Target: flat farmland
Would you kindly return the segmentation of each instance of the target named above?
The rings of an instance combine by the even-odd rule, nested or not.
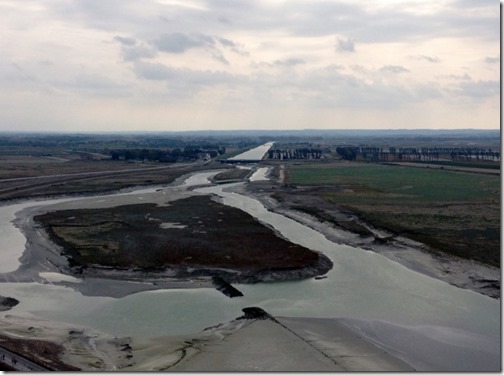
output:
[[[364,163],[337,162],[328,164],[314,163],[290,165],[288,171],[289,183],[294,185],[315,186],[325,187],[314,193],[324,204],[351,211],[370,224],[427,244],[433,249],[461,257],[475,260],[498,267],[500,262],[500,176],[465,173],[445,170]]]
[[[28,162],[24,159],[18,162],[0,163],[0,201],[4,200],[21,199],[32,197],[51,196],[66,194],[94,194],[113,191],[136,186],[144,186],[171,183],[177,178],[188,173],[219,167],[224,168],[221,164],[195,162],[179,163],[130,163],[122,161],[84,161],[76,160],[64,162],[51,161],[45,162]]]

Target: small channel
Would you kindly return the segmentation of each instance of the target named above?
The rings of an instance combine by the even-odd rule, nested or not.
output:
[[[12,315],[33,316],[79,326],[86,326],[118,336],[144,336],[175,335],[198,332],[206,327],[236,318],[244,307],[257,306],[276,316],[332,318],[350,318],[362,322],[387,322],[427,336],[429,345],[440,345],[440,349],[457,354],[457,348],[471,346],[484,348],[486,357],[493,361],[500,361],[500,302],[472,291],[460,289],[443,282],[415,272],[378,254],[360,249],[336,244],[326,239],[322,234],[279,214],[268,211],[257,199],[231,191],[242,183],[197,188],[192,194],[216,194],[227,205],[241,209],[273,228],[290,241],[324,253],[333,261],[334,266],[325,279],[235,285],[245,297],[230,299],[214,289],[159,290],[138,293],[121,298],[84,296],[72,289],[73,281],[66,284],[2,283],[0,294],[18,299],[22,302],[8,313]],[[3,243],[1,256],[2,273],[17,267],[11,257],[17,258],[23,253],[25,240],[21,233],[10,222],[17,211],[35,206],[63,203],[76,207],[106,200],[109,205],[127,202],[147,201],[153,197],[169,197],[171,189],[186,190],[188,185],[204,185],[215,172],[205,172],[190,176],[183,185],[163,188],[152,188],[100,197],[78,198],[32,202],[0,207],[0,228]],[[49,281],[57,279],[57,275],[50,275]]]
[[[273,146],[274,142],[269,142],[262,145],[235,156],[228,159],[229,160],[239,160],[256,161],[260,161],[272,146]]]

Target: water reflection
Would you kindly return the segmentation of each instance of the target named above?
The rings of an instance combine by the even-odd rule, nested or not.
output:
[[[236,318],[244,306],[261,306],[273,315],[304,317],[345,317],[370,321],[385,321],[412,327],[450,327],[449,333],[455,329],[462,330],[466,336],[476,335],[496,350],[490,354],[496,359],[499,355],[498,347],[494,345],[500,338],[500,305],[498,301],[471,291],[457,288],[443,282],[415,272],[378,254],[360,249],[336,244],[328,240],[320,233],[281,215],[268,211],[258,200],[228,190],[242,183],[198,188],[193,193],[219,195],[225,204],[242,209],[275,229],[283,236],[296,243],[325,253],[335,264],[324,280],[314,280],[236,285],[245,295],[241,298],[230,299],[213,289],[169,290],[142,292],[118,299],[107,297],[86,297],[66,286],[32,283],[2,283],[2,294],[17,298],[22,302],[8,314],[34,314],[51,320],[92,327],[116,335],[138,335],[142,336],[171,335],[196,332],[208,326]],[[2,249],[2,273],[12,269],[14,264],[9,261],[15,253],[18,258],[23,251],[25,239],[10,221],[17,210],[37,205],[47,205],[64,201],[75,207],[99,201],[102,197],[83,199],[68,199],[26,203],[0,207],[0,228],[3,243],[10,245]],[[169,187],[157,192],[155,188],[122,194],[111,195],[105,200],[122,199],[126,202],[135,197],[161,196],[173,189],[208,184],[209,178],[218,172],[203,172],[189,177],[181,187]],[[447,347],[456,348],[454,339],[448,336],[437,339],[433,336],[431,340],[445,340]]]

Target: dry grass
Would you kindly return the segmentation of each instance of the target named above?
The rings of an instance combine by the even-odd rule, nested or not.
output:
[[[181,265],[201,268],[216,267],[230,269],[264,270],[275,269],[288,269],[308,266],[318,261],[318,253],[280,238],[269,228],[259,223],[250,215],[240,210],[214,202],[207,196],[196,196],[171,202],[168,207],[160,207],[153,204],[129,205],[105,209],[81,210],[67,210],[54,212],[35,217],[37,221],[46,227],[54,241],[65,249],[65,254],[70,258],[73,265],[79,266],[96,264],[104,266],[119,267],[162,268]]]
[[[408,237],[429,245],[434,250],[500,267],[500,176],[481,175],[443,170],[433,170],[361,163],[342,163],[310,164],[306,163],[301,165],[290,165],[290,182],[304,188],[289,190],[276,193],[285,201],[314,207],[330,216],[330,210],[343,209],[357,214],[360,218],[376,227],[386,229],[396,234]]]

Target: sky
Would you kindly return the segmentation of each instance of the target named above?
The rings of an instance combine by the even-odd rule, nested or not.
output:
[[[454,129],[459,128],[500,129],[500,4],[498,0],[70,0],[0,0],[0,131],[166,131],[250,129]]]

